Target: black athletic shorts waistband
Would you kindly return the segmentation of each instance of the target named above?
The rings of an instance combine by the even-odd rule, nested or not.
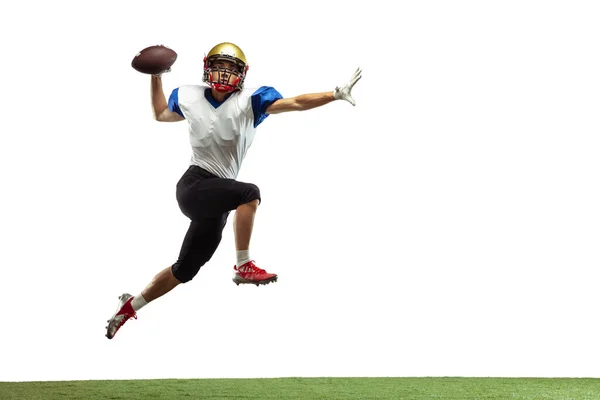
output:
[[[190,165],[187,171],[187,173],[193,173],[200,176],[204,178],[219,178],[218,176],[196,165]]]

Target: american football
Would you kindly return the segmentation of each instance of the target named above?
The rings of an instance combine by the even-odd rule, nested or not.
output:
[[[175,62],[177,58],[177,53],[168,47],[163,45],[153,45],[142,50],[132,59],[131,66],[137,71],[146,74],[159,74],[170,69],[170,68]]]

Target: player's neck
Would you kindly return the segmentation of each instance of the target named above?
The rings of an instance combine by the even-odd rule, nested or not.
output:
[[[217,102],[222,103],[226,98],[229,93],[222,93],[213,88],[211,88],[211,92],[212,96]]]

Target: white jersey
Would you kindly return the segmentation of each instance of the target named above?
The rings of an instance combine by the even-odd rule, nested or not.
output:
[[[271,87],[263,86],[257,89],[242,89],[228,95],[223,103],[219,103],[213,98],[210,87],[198,85],[186,85],[173,90],[170,96],[168,104],[170,110],[185,118],[188,124],[189,137],[192,150],[190,165],[196,165],[219,177],[235,179],[239,172],[241,165],[254,138],[258,125],[267,117],[266,108],[275,101],[282,98],[281,94]]]

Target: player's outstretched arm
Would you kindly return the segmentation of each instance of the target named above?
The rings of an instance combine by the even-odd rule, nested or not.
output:
[[[336,87],[333,91],[319,93],[305,94],[290,98],[280,99],[272,103],[266,110],[266,114],[274,114],[292,111],[303,111],[322,106],[336,100],[344,100],[355,106],[355,102],[351,94],[352,89],[357,82],[361,79],[361,70],[359,67],[353,75],[349,82],[340,87]]]
[[[160,75],[153,75],[151,78],[151,95],[153,114],[154,119],[161,122],[174,122],[183,120],[185,119],[178,114],[169,110],[162,86],[162,80]]]

